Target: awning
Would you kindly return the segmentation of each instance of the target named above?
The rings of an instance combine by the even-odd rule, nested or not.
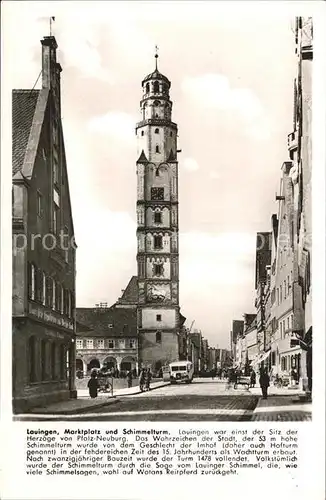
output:
[[[262,356],[260,360],[260,362],[261,362],[267,359],[270,354],[271,354],[271,350],[270,350],[266,352],[265,352]]]
[[[269,351],[262,353],[256,356],[257,357],[253,360],[252,361],[252,365],[254,366],[259,364],[265,360],[266,359],[267,359],[271,352],[271,349],[269,349]]]

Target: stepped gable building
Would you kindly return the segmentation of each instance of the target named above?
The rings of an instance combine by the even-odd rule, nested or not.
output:
[[[169,95],[171,84],[167,77],[160,73],[157,67],[157,54],[155,71],[147,76],[142,83],[141,120],[136,127],[138,149],[137,172],[137,235],[138,249],[137,253],[138,275],[138,320],[141,364],[157,371],[163,364],[179,359],[179,346],[178,335],[185,319],[180,313],[179,300],[179,243],[178,198],[177,124],[172,121],[172,103]]]
[[[61,119],[60,80],[61,67],[56,58],[57,43],[53,36],[45,36],[42,41],[42,89],[12,90],[12,219],[13,241],[13,283],[12,300],[13,334],[12,340],[13,352],[13,407],[15,412],[25,411],[31,408],[76,396],[74,381],[75,360],[74,355],[75,324],[74,319],[75,295],[75,254],[74,233],[63,132]]]

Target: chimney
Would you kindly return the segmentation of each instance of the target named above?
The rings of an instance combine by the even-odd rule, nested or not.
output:
[[[42,48],[42,88],[50,88],[55,89],[58,97],[60,97],[60,74],[62,70],[61,65],[56,62],[56,50],[58,46],[56,40],[54,36],[46,36],[41,40]]]

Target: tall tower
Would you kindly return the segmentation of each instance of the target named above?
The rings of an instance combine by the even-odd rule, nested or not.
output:
[[[138,150],[137,173],[137,234],[138,248],[137,252],[138,274],[138,318],[140,350],[140,363],[157,371],[165,363],[179,359],[178,335],[180,324],[179,296],[178,199],[177,125],[171,120],[172,104],[169,94],[171,82],[157,70],[157,53],[155,71],[147,76],[142,83],[142,98],[140,104],[141,120],[136,126]]]

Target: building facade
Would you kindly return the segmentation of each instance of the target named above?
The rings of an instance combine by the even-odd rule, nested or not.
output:
[[[242,339],[244,331],[244,321],[242,320],[233,320],[232,324],[231,339],[231,347],[232,357],[235,365],[239,365],[241,361],[241,356],[240,339]]]
[[[257,336],[258,350],[261,356],[265,351],[266,316],[266,304],[265,289],[267,281],[268,269],[271,263],[271,256],[272,236],[271,232],[262,232],[257,233],[256,242],[256,263],[255,284],[256,296],[255,300],[256,314],[257,312],[256,320]]]
[[[284,162],[282,169],[282,173],[280,195],[276,197],[279,203],[278,224],[278,231],[275,249],[273,253],[272,273],[274,274],[273,285],[275,290],[271,308],[271,315],[275,320],[275,328],[273,334],[272,350],[273,354],[273,374],[290,376],[293,369],[300,373],[301,371],[301,350],[299,346],[291,347],[291,339],[293,330],[294,316],[294,310],[293,306],[294,302],[293,288],[294,278],[294,257],[292,239],[293,235],[292,231],[293,225],[293,196],[292,185],[289,173],[292,166],[292,162]]]
[[[12,96],[12,170],[13,176],[12,199],[13,255],[13,283],[12,304],[13,326],[13,409],[17,412],[76,396],[74,371],[75,367],[75,257],[76,249],[70,200],[67,168],[61,119],[60,80],[61,66],[56,60],[57,43],[54,37],[48,36],[42,40],[42,88],[38,90],[14,90]]]
[[[292,162],[292,167],[289,174],[292,181],[294,211],[292,232],[294,237],[292,241],[294,260],[293,273],[294,300],[293,304],[294,314],[294,323],[293,328],[294,332],[301,341],[301,347],[303,348],[302,367],[303,386],[311,392],[312,388],[312,297],[311,274],[312,228],[312,201],[311,184],[312,162],[312,79],[313,57],[313,25],[311,17],[297,17],[296,22],[295,35],[296,39],[297,75],[294,84],[294,105],[293,130],[288,137],[289,155]]]
[[[137,323],[137,310],[130,308],[121,308],[114,305],[110,307],[77,308],[76,312],[77,320],[76,357],[76,371],[82,371],[84,375],[89,375],[94,368],[99,369],[104,366],[113,372],[128,372],[130,369],[138,373],[138,346]]]
[[[179,244],[178,199],[177,126],[172,120],[172,104],[169,94],[171,84],[169,80],[158,71],[156,58],[156,69],[142,81],[141,120],[136,127],[138,150],[137,173],[137,236],[138,248],[137,253],[138,275],[138,317],[139,343],[141,363],[155,371],[165,364],[179,359],[179,345],[178,336],[182,323],[179,305]]]
[[[137,306],[138,294],[137,277],[133,276],[115,304],[109,307],[104,303],[98,304],[93,308],[76,308],[76,371],[83,372],[84,376],[90,374],[92,369],[106,367],[113,372],[125,372],[132,370],[138,373],[139,369],[139,354],[137,320]]]

